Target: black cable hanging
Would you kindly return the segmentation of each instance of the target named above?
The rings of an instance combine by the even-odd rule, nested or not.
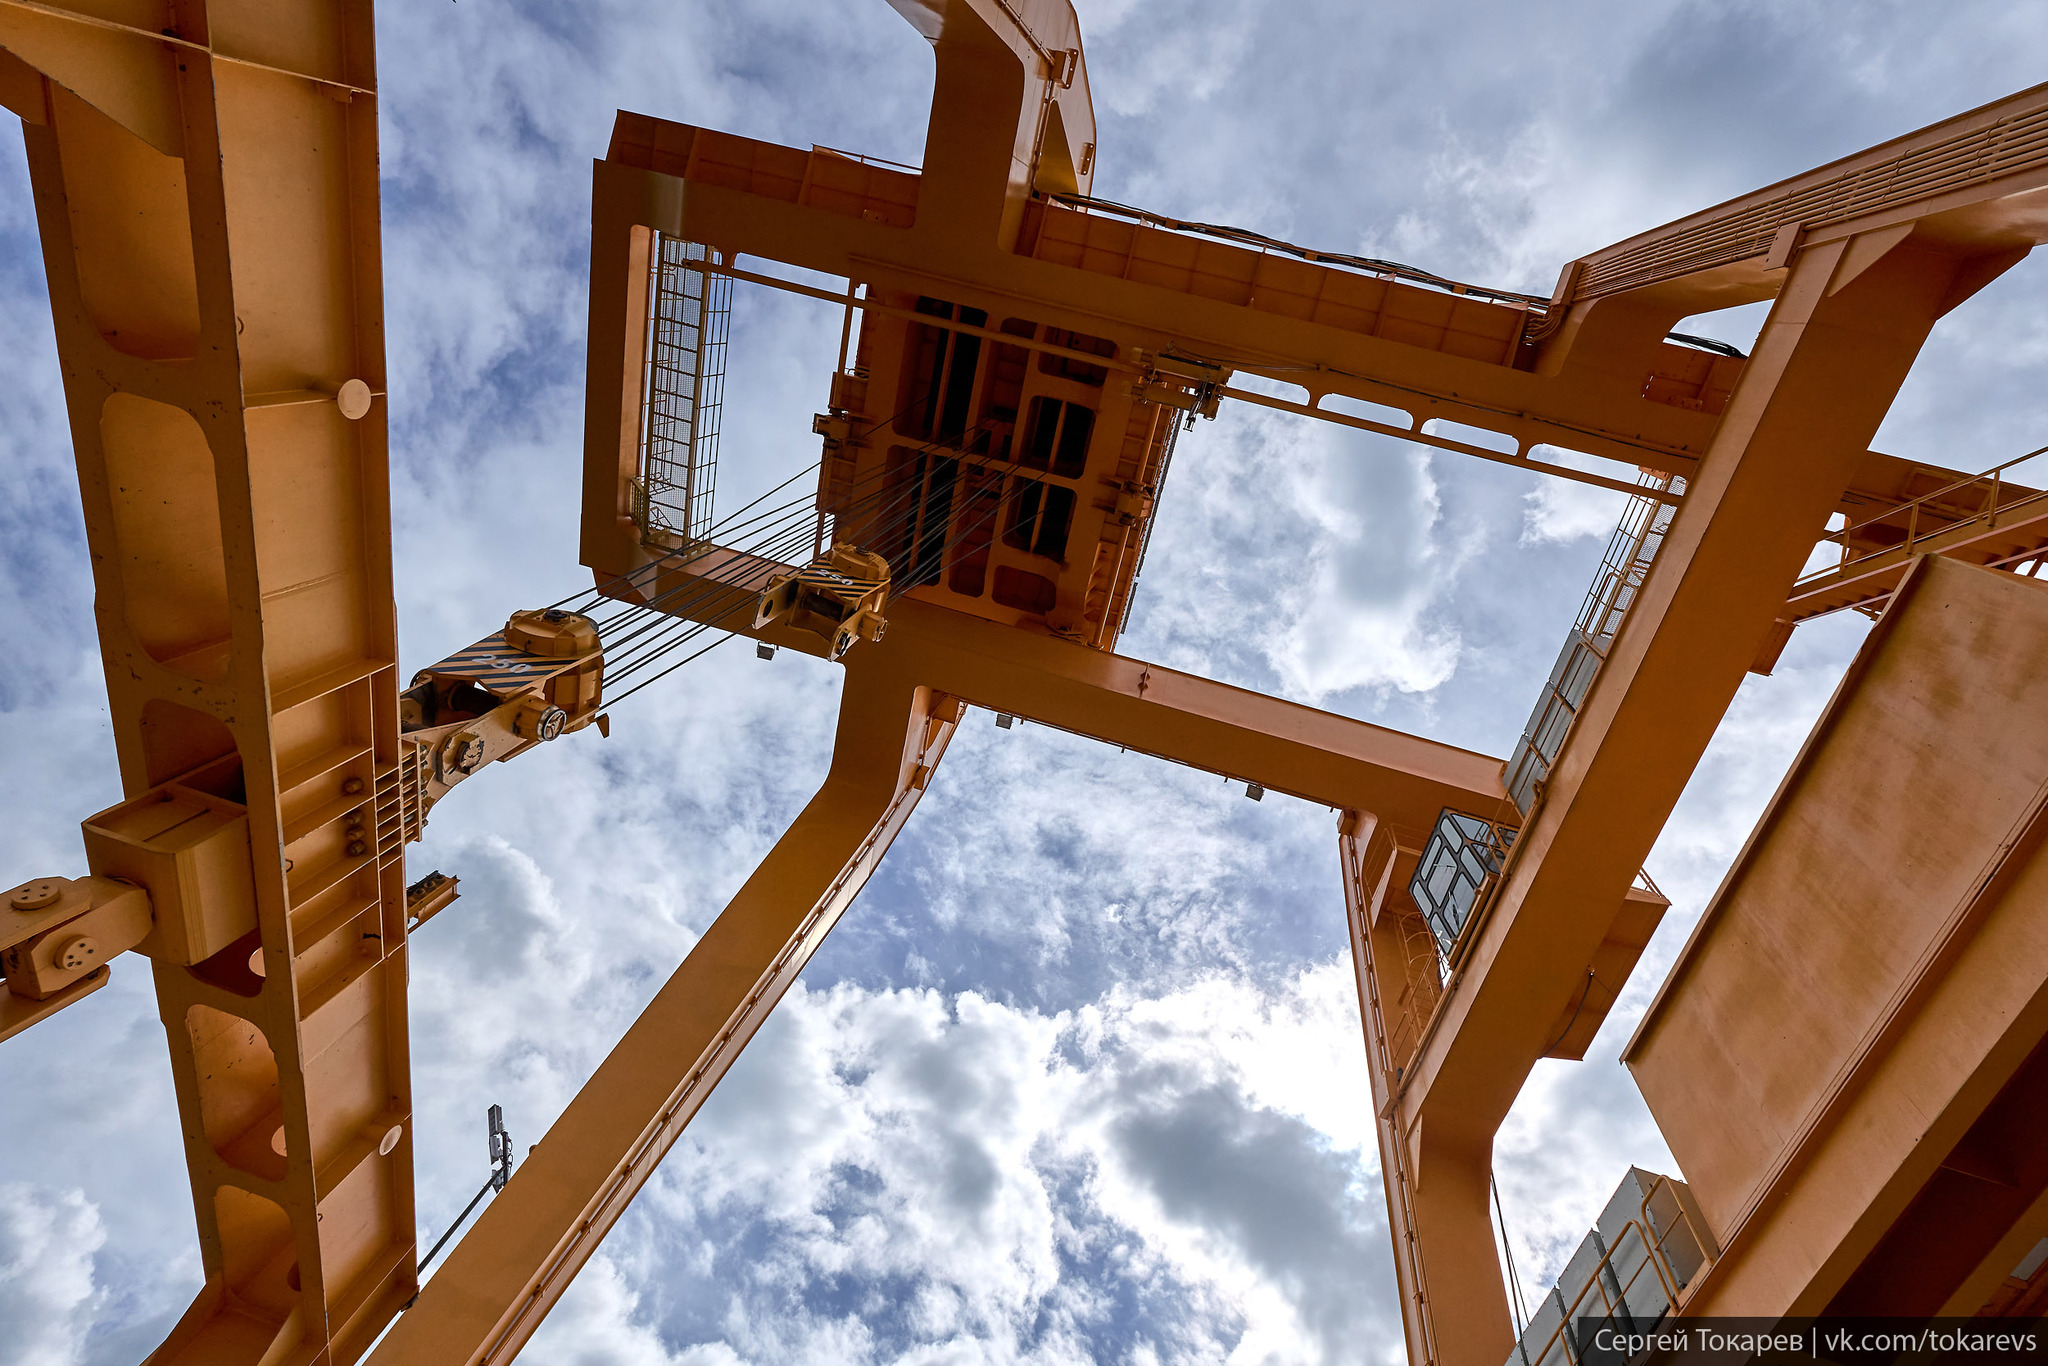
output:
[[[601,616],[604,606],[620,603],[615,582],[610,591],[590,587],[550,605],[593,615],[606,645],[608,685],[622,682],[660,663],[713,628],[689,615],[724,594],[765,588],[766,580],[817,538],[819,522],[828,514],[836,525],[857,521],[864,542],[886,545],[915,530],[919,521],[933,513],[929,472],[906,484],[897,479],[901,464],[880,464],[851,483],[829,514],[817,507],[817,495],[808,493],[764,507],[778,493],[822,468],[822,459],[803,468],[712,525],[699,543],[666,552],[622,576],[630,588],[645,589],[675,560],[699,557],[714,537],[729,542],[741,532],[750,533],[747,545],[720,545],[730,556],[721,566]],[[940,566],[957,546],[990,531],[1006,504],[1001,498],[976,500],[982,506],[966,517],[946,498],[946,524],[913,535],[905,553],[920,566]],[[737,634],[729,630],[714,641],[666,665],[607,700],[612,705],[622,701]],[[918,458],[970,443],[988,424],[979,422],[956,437],[926,443],[909,453]],[[891,600],[915,585],[910,565],[892,567]]]
[[[1489,1184],[1501,1232],[1501,1242],[1506,1261],[1509,1284],[1513,1295],[1515,1314],[1515,1324],[1518,1339],[1525,1333],[1528,1321],[1528,1314],[1520,1284],[1510,1236],[1507,1227],[1496,1178],[1490,1165],[1489,1172]]]

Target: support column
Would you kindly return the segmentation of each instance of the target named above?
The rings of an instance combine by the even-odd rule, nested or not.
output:
[[[515,1356],[645,1182],[865,883],[912,810],[962,713],[961,704],[857,653],[849,657],[832,764],[824,784],[465,1237],[370,1360],[380,1366],[448,1366],[508,1362]]]
[[[1419,1366],[1505,1358],[1511,1342],[1501,1334],[1510,1320],[1487,1212],[1490,1141],[1475,1165],[1467,1152],[1440,1153],[1404,1134],[1399,1121],[1400,1084],[1417,1042],[1413,1032],[1427,1018],[1436,996],[1402,1005],[1402,994],[1414,991],[1401,919],[1407,900],[1401,881],[1413,868],[1386,825],[1370,813],[1346,812],[1339,828],[1347,916],[1366,1038],[1378,1144],[1409,1363]],[[1475,1199],[1485,1238],[1454,1244],[1439,1237],[1426,1264],[1419,1230],[1424,1227],[1469,1231]],[[1456,1293],[1461,1311],[1439,1321],[1430,1290],[1432,1272]],[[1497,1290],[1497,1312],[1478,1313],[1487,1288]],[[1468,1174],[1476,1169],[1482,1177],[1475,1190]],[[1434,956],[1424,987],[1434,982]]]
[[[1613,914],[1717,727],[1800,568],[1936,319],[1997,272],[1899,228],[1832,242],[1798,254],[1687,498],[1521,836],[1473,948],[1458,971],[1399,1101],[1400,1122],[1416,1160],[1418,1248],[1438,1276],[1433,1321],[1445,1333],[1482,1320],[1501,1325],[1467,1354],[1438,1343],[1449,1366],[1499,1361],[1508,1349],[1485,1194],[1489,1145],[1600,942]],[[1452,1283],[1442,1267],[1470,1266],[1472,1274]]]

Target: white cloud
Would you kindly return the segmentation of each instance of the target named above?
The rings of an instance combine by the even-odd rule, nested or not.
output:
[[[22,1182],[0,1183],[0,1324],[6,1324],[4,1349],[10,1366],[70,1366],[84,1359],[85,1340],[95,1315],[109,1299],[108,1292],[95,1284],[93,1257],[107,1238],[98,1210],[80,1190],[56,1191]]]
[[[1399,1342],[1327,813],[1033,727],[998,733],[976,713],[883,870],[555,1317],[529,1359],[601,1362],[1338,1360]],[[1692,3],[1379,7],[1105,0],[1082,9],[1101,124],[1101,192],[1333,246],[1392,252],[1451,275],[1546,293],[1568,256],[2033,81],[2041,17],[2023,6],[1957,5],[1932,29],[1906,4],[1831,11]],[[571,510],[580,459],[588,173],[619,105],[774,139],[920,160],[932,58],[889,7],[776,0],[684,7],[613,2],[563,12],[536,4],[383,5],[380,16],[386,276],[403,657],[422,663],[582,584]],[[504,1102],[519,1145],[535,1140],[809,795],[830,747],[836,670],[716,653],[621,708],[611,741],[586,734],[484,775],[449,798],[413,864],[462,874],[466,896],[412,946],[415,1121],[421,1224],[437,1232],[483,1179],[482,1107]],[[1182,442],[1127,642],[1129,652],[1500,753],[1520,727],[1615,517],[1606,495],[1263,414],[1232,411]],[[32,1214],[70,1251],[35,1283],[74,1358],[125,1365],[147,1355],[201,1279],[162,1028],[139,963],[87,1002],[0,1049],[0,1093],[39,1124],[10,1129],[3,1176],[28,1183]],[[73,823],[119,794],[89,609],[92,592],[21,153],[0,159],[1,334],[0,451],[0,805],[22,875],[82,868]],[[1776,678],[1749,682],[1651,861],[1678,903],[1587,1064],[1541,1067],[1499,1145],[1503,1195],[1531,1265],[1552,1267],[1631,1161],[1661,1161],[1645,1112],[1611,1057],[1854,645],[1857,620],[1801,628]],[[2044,337],[2029,264],[1943,323],[1877,445],[1950,463],[1979,464],[2032,446]],[[742,498],[807,461],[837,320],[751,297],[735,327],[722,490]]]
[[[1182,437],[1161,509],[1161,522],[1139,589],[1144,621],[1133,650],[1159,641],[1164,662],[1314,703],[1351,691],[1426,693],[1449,678],[1459,656],[1459,633],[1442,612],[1441,594],[1469,557],[1469,548],[1443,540],[1435,464],[1415,449],[1293,415],[1238,409]]]
[[[1119,988],[1081,1009],[1048,1014],[962,993],[841,986],[793,992],[674,1153],[623,1237],[627,1260],[664,1259],[677,1280],[716,1283],[729,1308],[671,1322],[660,1350],[725,1348],[744,1361],[799,1360],[826,1345],[843,1361],[1067,1361],[1085,1359],[1348,1361],[1387,1303],[1357,1285],[1360,1267],[1386,1259],[1367,1109],[1352,1086],[1363,1052],[1349,967],[1331,961],[1305,970],[1271,993],[1240,977],[1212,976],[1159,995]],[[640,1343],[652,1320],[610,1267],[590,1286],[579,1284],[531,1351],[548,1360],[608,1314]]]
[[[1525,508],[1519,542],[1522,547],[1567,543],[1597,536],[1603,543],[1614,530],[1628,502],[1629,495],[1565,479],[1542,480],[1524,496]],[[1600,461],[1574,452],[1540,447],[1534,458],[1548,460],[1566,467],[1616,477],[1617,467],[1611,462]]]

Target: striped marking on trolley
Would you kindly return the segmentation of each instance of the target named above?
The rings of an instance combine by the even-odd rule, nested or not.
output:
[[[547,658],[532,656],[505,646],[501,643],[487,640],[468,647],[431,666],[426,672],[431,674],[456,675],[482,683],[520,684],[545,678],[581,662],[581,658]]]

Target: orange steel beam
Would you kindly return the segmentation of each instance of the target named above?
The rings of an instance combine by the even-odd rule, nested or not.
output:
[[[2019,197],[2048,184],[2048,85],[2039,85],[1612,245],[1568,266],[1561,281],[1574,301],[1674,284],[1701,297],[1724,296],[1729,304],[1770,297],[1777,288],[1771,276],[1799,249],[1917,224],[1937,223],[1936,232],[1959,242],[2007,236],[2006,248],[2024,254],[2029,224],[2041,211]],[[2015,226],[2024,240],[2009,240]]]
[[[1484,1193],[1491,1141],[1606,924],[1612,907],[1643,860],[1733,695],[1801,562],[1937,317],[1991,276],[1987,262],[2015,261],[2009,241],[1992,240],[1974,257],[1953,243],[1888,232],[1800,251],[1688,497],[1522,835],[1473,951],[1454,978],[1398,1096],[1398,1128],[1415,1184],[1417,1260],[1426,1268],[1440,1361],[1473,1361],[1504,1356],[1511,1342]]]
[[[95,608],[125,794],[139,800],[184,774],[220,812],[244,811],[248,860],[227,860],[192,895],[191,915],[235,923],[236,940],[201,962],[155,949],[154,978],[170,1048],[206,1285],[152,1362],[352,1361],[411,1293],[415,1263],[402,861],[395,832],[346,832],[345,817],[381,800],[398,758],[385,422],[373,33],[367,0],[309,0],[268,9],[182,0],[138,28],[105,18],[105,5],[7,2],[0,5],[0,97],[23,121],[95,580]]]
[[[1342,808],[1372,808],[1420,836],[1444,805],[1493,811],[1505,804],[1499,760],[907,599],[891,604],[888,634],[849,653],[833,762],[824,786],[521,1168],[370,1360],[377,1364],[508,1361],[539,1323],[862,886],[922,792],[967,701]],[[714,624],[815,654],[817,638],[785,629],[751,630],[752,595],[736,593],[693,614]]]
[[[728,185],[732,177],[702,165],[706,131],[622,113],[610,153],[594,172],[593,315],[606,325],[592,336],[609,339],[624,322],[628,293],[622,240],[628,224],[653,227],[673,236],[887,288],[943,290],[942,298],[1001,301],[1040,321],[1153,352],[1174,348],[1299,384],[1314,403],[1330,393],[1353,397],[1407,413],[1412,429],[1438,418],[1509,435],[1523,450],[1546,444],[1687,474],[1712,432],[1712,417],[1640,397],[1649,350],[1688,310],[1683,301],[1635,311],[1605,331],[1600,344],[1559,348],[1573,355],[1553,373],[1515,367],[1513,341],[1526,312],[1395,284],[1403,304],[1471,310],[1508,335],[1488,361],[1270,310],[1248,280],[1235,288],[1241,302],[1023,255],[993,216],[967,225],[941,210],[960,199],[960,171],[936,155],[972,111],[949,105],[942,53],[927,167],[915,180],[916,220],[903,228]],[[1235,256],[1226,268],[1277,270],[1272,258],[1242,248],[1204,245],[1205,252]],[[1309,291],[1352,272],[1288,261],[1287,267],[1312,275]],[[609,364],[593,356],[592,390],[614,393]],[[1054,206],[1042,212],[1079,220],[1088,216]],[[1020,215],[1029,198],[1017,186],[1012,198]],[[592,406],[591,421],[604,422],[610,413]]]
[[[516,1356],[859,891],[914,808],[962,713],[960,701],[912,683],[896,670],[852,662],[847,671],[831,768],[821,788],[595,1073],[424,1287],[417,1302],[370,1357],[373,1363],[504,1363]]]
[[[1676,505],[1684,495],[1535,459],[1525,444],[1515,454],[1441,436],[1419,426],[1408,427],[1227,385],[1218,390],[1220,396],[1536,472]],[[1947,485],[1972,483],[1981,476],[1869,451],[1858,464],[1837,510],[1853,522],[1869,519],[1874,512],[1911,501],[1914,480]],[[927,322],[928,316],[864,298],[730,265],[706,262],[703,270],[866,313]],[[953,322],[947,330],[1042,354],[1071,355],[1071,350],[996,330]],[[1144,373],[1141,366],[1112,357],[1097,357],[1095,363],[1108,370],[1134,376]],[[1296,375],[1290,368],[1246,366],[1247,372],[1287,382]],[[2036,491],[2015,486],[2008,491],[2014,499]]]
[[[1894,547],[1865,554],[1799,579],[1781,614],[1784,619],[1799,622],[1851,607],[1874,609],[1888,601],[1918,555],[1934,554],[1992,567],[2006,567],[2038,558],[2048,546],[2048,493],[2022,491],[2021,497],[2001,497],[1995,488],[1990,492],[1995,503],[1977,517],[1945,524],[1930,514],[1925,526],[1916,525],[1910,509],[1885,521],[1904,521],[1902,542]]]
[[[1368,1073],[1390,1234],[1396,1246],[1395,1273],[1408,1359],[1414,1365],[1439,1361],[1424,1269],[1419,1259],[1399,1252],[1416,1239],[1415,1185],[1393,1107],[1401,1074],[1387,1023],[1391,1013],[1384,999],[1383,983],[1392,991],[1406,974],[1405,954],[1398,953],[1390,935],[1373,932],[1391,894],[1396,896],[1399,872],[1413,870],[1412,859],[1403,870],[1400,843],[1372,814],[1348,812],[1340,827],[1340,850],[1347,921],[1368,1052]]]
[[[860,646],[847,660],[873,668],[883,659],[921,684],[987,708],[1341,809],[1368,808],[1418,841],[1445,806],[1497,818],[1509,815],[1500,759],[1096,649],[1051,635],[1024,632],[905,595],[888,604],[888,630],[881,641]],[[621,600],[666,603],[675,615],[821,658],[826,649],[818,636],[778,625],[756,630],[752,620],[759,588],[788,565],[709,548],[690,560],[600,585]]]
[[[1445,805],[1496,816],[1506,806],[1499,759],[1046,636],[1030,634],[906,598],[890,605],[888,636],[871,650],[921,682],[978,705],[1333,807],[1369,809],[1403,830],[1426,832]]]
[[[2048,728],[2048,587],[1923,555],[1865,642],[1621,1054],[1681,1161],[1719,1252],[1688,1288],[1685,1314],[1975,1314],[2048,1228],[2048,1152],[2035,1138],[2048,1097],[2048,945],[2043,850],[2048,831]]]
[[[1682,494],[1535,459],[1525,453],[1508,453],[1437,435],[1418,426],[1406,427],[1225,385],[1217,390],[1220,396],[1478,458],[1592,486],[1674,504],[1682,501]],[[705,271],[869,313],[912,321],[928,321],[930,316],[728,265],[706,264]],[[1072,355],[1070,350],[987,328],[954,323],[947,330],[1043,354]],[[1134,376],[1143,375],[1143,367],[1105,356],[1096,362],[1106,369]]]
[[[1493,1132],[1607,935],[1635,873],[1747,667],[1758,661],[1793,578],[1832,510],[1882,500],[1899,471],[1866,445],[1929,325],[2026,253],[2048,223],[2030,191],[2048,172],[2048,147],[2033,139],[2006,145],[1983,129],[2028,124],[2048,108],[2048,87],[2027,92],[1862,159],[1808,177],[1864,214],[1743,236],[1748,206],[1715,209],[1567,267],[1550,310],[1436,295],[1410,285],[1176,235],[1030,198],[1030,183],[962,154],[962,128],[1023,126],[985,77],[997,40],[985,10],[959,2],[924,10],[941,42],[927,169],[820,197],[832,170],[811,154],[624,114],[594,182],[591,376],[583,553],[602,581],[646,567],[656,556],[632,521],[639,319],[635,227],[841,276],[897,298],[927,295],[1110,339],[1122,355],[1169,352],[1300,384],[1312,409],[1337,393],[1398,409],[1414,428],[1438,418],[1508,435],[1522,458],[1539,441],[1686,476],[1689,501],[1569,742],[1472,949],[1462,958],[1416,1056],[1397,1079],[1382,1169],[1400,1174],[1398,1256],[1429,1361],[1498,1360],[1508,1352],[1508,1321],[1486,1209],[1486,1165]],[[1779,300],[1756,358],[1704,364],[1662,338],[1683,315],[1774,296]],[[1995,147],[1971,165],[1914,161],[1921,145]],[[1702,257],[1694,247],[1733,223],[1734,243]],[[1875,198],[1857,197],[1867,164],[1889,179]],[[1642,272],[1618,284],[1610,262],[1632,251]],[[1802,191],[1763,195],[1766,205],[1807,204]]]

